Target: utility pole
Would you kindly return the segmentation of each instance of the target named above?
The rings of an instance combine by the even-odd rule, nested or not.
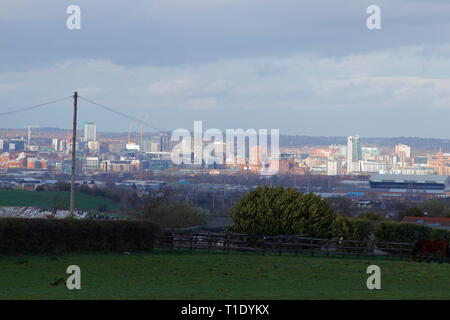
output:
[[[308,167],[307,176],[307,188],[309,194],[310,192],[310,172]]]
[[[76,161],[76,143],[77,121],[77,106],[78,94],[79,93],[75,92],[73,98],[74,98],[73,121],[73,125],[72,148],[72,159],[71,182],[70,205],[70,217],[74,218],[75,200],[75,183]]]

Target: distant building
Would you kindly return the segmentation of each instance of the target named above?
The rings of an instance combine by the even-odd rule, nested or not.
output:
[[[56,138],[54,139],[52,139],[52,150],[55,151],[59,151],[59,142],[58,144],[59,140]]]
[[[140,161],[138,160],[106,160],[100,162],[100,166],[101,170],[107,172],[126,173],[135,172],[140,170]]]
[[[162,133],[161,132],[159,141],[160,145],[160,150],[158,151],[170,151],[171,148],[170,143],[170,137],[166,134]]]
[[[96,125],[93,123],[89,122],[85,122],[84,125],[84,140],[85,142],[94,141],[96,140]]]
[[[437,170],[435,168],[422,166],[415,166],[411,167],[406,167],[391,169],[386,173],[393,174],[416,175],[435,175],[437,174]]]
[[[444,190],[448,189],[450,185],[448,176],[426,175],[408,175],[382,174],[373,174],[369,180],[370,187],[373,188],[396,189],[412,190],[416,189],[425,190]]]
[[[338,160],[329,160],[327,163],[327,175],[332,176],[342,175],[342,161]]]
[[[414,157],[414,164],[421,165],[427,165],[428,162],[428,158],[424,156],[418,156]]]
[[[389,168],[388,164],[383,162],[369,161],[363,161],[362,164],[362,170],[363,172],[374,173],[386,173]]]
[[[126,149],[126,144],[124,143],[110,143],[108,149],[109,152],[114,153],[118,153]]]
[[[140,147],[140,151],[143,152],[151,152],[151,140],[146,139],[148,140],[143,140],[141,145]]]
[[[151,152],[160,152],[161,150],[160,144],[161,143],[152,141],[151,144]]]
[[[99,158],[97,157],[86,157],[82,162],[82,170],[84,171],[88,171],[92,172],[93,171],[97,171],[99,168]]]
[[[249,149],[249,161],[248,159],[249,165],[249,170],[253,172],[259,172],[261,169],[263,165],[262,160],[262,150],[261,146],[250,146]]]
[[[62,151],[63,152],[67,150],[67,147],[68,145],[66,140],[60,140],[59,143],[58,151]]]
[[[421,217],[405,216],[402,220],[402,222],[411,223],[415,223],[420,224],[431,227],[445,228],[449,228],[450,226],[450,218],[434,217]]]
[[[130,142],[126,144],[126,150],[133,151],[138,151],[140,150],[140,146],[134,142]]]
[[[395,146],[395,153],[399,158],[400,162],[404,162],[408,161],[411,157],[411,147],[406,145],[400,144],[399,144]]]
[[[164,171],[171,167],[172,165],[172,161],[170,160],[145,160],[143,161],[142,162],[142,170],[159,171]]]
[[[348,173],[361,171],[361,167],[360,162],[362,159],[362,150],[359,136],[349,136],[348,138],[347,149],[347,169]]]
[[[23,151],[25,150],[25,141],[21,140],[0,140],[0,147],[2,152],[6,152]]]
[[[380,155],[380,151],[378,147],[362,147],[362,158],[365,160],[373,161],[377,159]]]
[[[94,152],[98,152],[100,149],[100,143],[97,141],[89,141],[87,145],[89,150],[89,151]]]

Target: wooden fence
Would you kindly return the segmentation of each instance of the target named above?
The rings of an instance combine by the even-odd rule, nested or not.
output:
[[[377,256],[398,257],[403,258],[410,257],[414,243],[387,242],[373,241],[362,241],[331,239],[310,238],[297,236],[258,236],[245,234],[229,233],[197,232],[189,232],[177,230],[163,232],[157,239],[155,247],[159,249],[166,249],[172,251],[178,249],[217,251],[224,251],[259,252],[263,254],[269,253],[284,254],[300,254],[334,256],[344,256],[348,255],[357,256]]]

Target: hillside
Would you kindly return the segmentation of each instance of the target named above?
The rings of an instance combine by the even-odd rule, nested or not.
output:
[[[0,190],[0,206],[36,207],[49,208],[57,206],[61,208],[68,208],[69,206],[70,192],[60,192],[44,191],[40,192],[34,191],[10,190]],[[81,193],[77,193],[76,195],[75,208],[83,210],[96,209],[101,205],[105,204],[108,210],[119,210],[120,207],[119,203],[106,198],[89,195]]]
[[[272,255],[268,256],[241,253],[205,253],[197,252],[192,254],[188,253],[120,254],[95,254],[85,255],[1,257],[0,299],[257,299],[447,299],[450,291],[450,269],[448,264],[427,263],[413,263],[406,261],[395,261],[367,259],[302,257]],[[82,275],[81,290],[67,290],[64,282],[56,287],[51,285],[55,280],[65,276],[66,267],[73,264],[80,266]],[[379,265],[381,269],[381,290],[368,290],[366,286],[367,274],[367,267],[373,264]]]

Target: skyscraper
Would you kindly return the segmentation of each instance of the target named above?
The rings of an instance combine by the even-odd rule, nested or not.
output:
[[[360,140],[359,136],[349,136],[348,138],[347,149],[347,169],[348,173],[360,171],[360,162],[362,159],[362,152],[361,147]]]
[[[140,147],[140,151],[143,152],[149,152],[153,151],[151,149],[151,140],[147,139],[146,139],[142,141],[142,145]]]
[[[170,138],[167,134],[163,133],[160,133],[160,151],[169,151],[170,149]]]
[[[84,125],[84,140],[85,142],[94,141],[96,140],[96,125],[93,123],[89,122],[85,122]]]
[[[59,151],[59,140],[57,138],[53,138],[55,139],[52,139],[52,150],[55,151]]]
[[[395,146],[395,154],[398,158],[398,160],[402,163],[409,162],[411,158],[411,147],[407,145],[399,144]]]

